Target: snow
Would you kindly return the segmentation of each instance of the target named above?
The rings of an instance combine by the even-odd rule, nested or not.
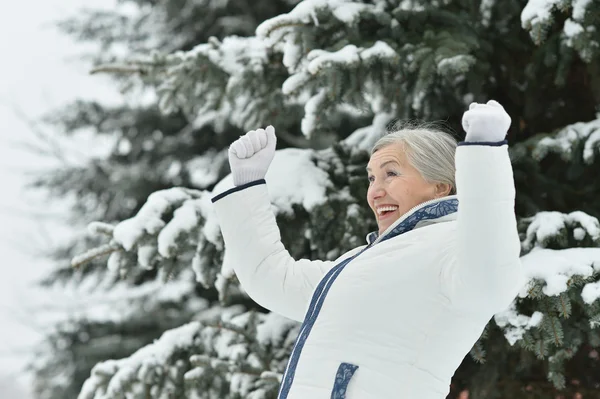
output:
[[[296,42],[295,35],[288,34],[283,48],[284,56],[284,64],[291,73],[290,77],[286,80],[282,86],[283,93],[288,95],[297,92],[310,81],[312,75],[316,75],[323,69],[338,64],[342,64],[346,67],[350,67],[357,64],[362,61],[367,62],[373,59],[398,59],[398,55],[395,50],[386,43],[382,41],[376,41],[370,48],[360,48],[354,45],[347,45],[336,52],[331,52],[319,49],[310,51],[306,57],[307,63],[301,63],[300,59],[302,55],[300,47]]]
[[[157,234],[165,227],[166,223],[162,220],[162,216],[171,208],[191,198],[190,191],[175,187],[170,189],[159,191],[151,194],[136,216],[127,220],[120,222],[114,229],[114,239],[128,251],[132,250],[135,244],[146,234],[152,235]],[[190,214],[189,213],[172,220],[176,220],[168,230],[185,230],[189,228],[189,224],[185,220],[185,216]],[[172,236],[168,236],[163,239],[169,241],[161,246],[165,251],[173,240]]]
[[[572,15],[575,20],[579,20],[579,21],[583,20],[588,6],[591,4],[592,0],[573,0],[571,5],[572,7]]]
[[[327,91],[322,88],[306,102],[305,107],[305,113],[303,118],[301,122],[301,130],[304,135],[308,138],[312,137],[312,135],[315,131],[318,119],[318,113],[326,99]]]
[[[127,262],[122,251],[116,251],[111,253],[107,261],[107,269],[115,275],[122,270],[126,270],[127,266]]]
[[[585,229],[581,228],[578,227],[573,230],[573,235],[576,240],[580,241],[584,239],[586,235],[587,234]]]
[[[297,203],[310,212],[314,207],[327,202],[326,189],[332,186],[326,172],[316,166],[311,159],[314,154],[312,150],[295,149],[291,148],[277,151],[265,177],[271,202],[276,213],[293,214],[292,206]],[[216,195],[224,192],[234,187],[231,175],[229,175],[216,185],[213,192],[201,197],[201,212],[206,221],[202,231],[207,240],[216,245],[221,245],[219,224],[210,199]],[[228,271],[222,269],[221,274],[229,275]]]
[[[135,378],[144,379],[137,375],[139,371],[146,371],[145,375],[157,369],[162,369],[174,352],[181,348],[187,348],[193,345],[201,328],[201,324],[197,322],[192,322],[181,327],[167,331],[155,342],[140,349],[128,358],[117,360],[110,360],[99,363],[93,368],[91,377],[86,380],[77,399],[95,399],[119,397],[122,392],[122,387],[126,386]],[[106,377],[111,377],[104,393],[98,388],[105,385]]]
[[[210,125],[214,120],[218,118],[219,112],[215,110],[203,110],[203,112],[199,112],[195,118],[191,125],[193,126],[195,130],[199,130],[205,126]]]
[[[382,41],[377,41],[370,47],[366,49],[350,44],[345,46],[339,50],[334,52],[329,52],[321,49],[313,50],[307,55],[308,65],[307,69],[310,74],[317,75],[324,67],[329,67],[335,64],[342,64],[344,68],[350,68],[362,61],[368,61],[372,58],[398,58],[398,53],[386,43]]]
[[[535,248],[521,259],[526,277],[531,281],[535,279],[540,280],[545,284],[541,291],[548,296],[557,296],[567,291],[569,280],[574,276],[589,277],[596,273],[600,272],[600,248],[571,248],[558,250]],[[514,301],[507,310],[496,314],[494,318],[499,327],[503,328],[507,340],[512,345],[522,337],[526,330],[539,324],[543,315],[539,312],[535,312],[531,317],[520,314],[516,311],[516,305]],[[600,281],[587,282],[583,287],[581,293],[582,300],[588,305],[592,305],[596,301],[600,299]],[[529,285],[525,285],[519,294],[520,299],[528,296]]]
[[[542,290],[545,295],[550,296],[557,296],[564,292],[568,289],[568,281],[575,275],[586,277],[590,277],[595,272],[600,271],[600,248],[571,248],[559,250],[535,248],[521,259],[527,279],[537,279],[542,281],[546,284]],[[524,286],[519,295],[522,299],[527,296],[528,287]],[[587,300],[591,300],[593,293],[588,292],[593,289],[588,289],[586,296]]]
[[[528,2],[522,11],[521,16],[521,24],[524,29],[528,29],[530,26],[541,23],[544,23],[550,20],[553,8],[560,4],[562,0],[529,0]]]
[[[121,388],[133,384],[134,390],[140,388],[143,383],[151,380],[158,374],[168,373],[172,375],[184,372],[183,378],[188,382],[204,377],[207,367],[227,366],[230,370],[230,388],[241,397],[246,397],[257,378],[241,370],[237,370],[235,365],[244,361],[257,368],[263,368],[265,359],[258,358],[256,353],[251,353],[251,349],[257,344],[266,349],[280,347],[285,336],[293,338],[283,343],[285,348],[291,346],[297,333],[298,323],[272,313],[268,314],[245,312],[243,307],[237,305],[226,308],[215,306],[200,314],[197,320],[166,332],[155,342],[139,350],[127,358],[102,362],[94,367],[80,394],[78,399],[106,399],[114,397]],[[256,322],[257,338],[256,343],[248,341],[233,329],[247,330]],[[260,379],[280,380],[281,375],[273,372],[261,373]],[[173,356],[186,356],[187,353],[193,368],[188,371],[182,358],[175,360]],[[198,348],[211,348],[216,353],[198,353]],[[284,360],[285,352],[275,353],[276,361]]]
[[[198,45],[191,50],[186,52],[178,52],[169,57],[192,62],[200,55],[206,56],[212,62],[230,75],[236,75],[245,70],[250,69],[257,71],[263,70],[263,65],[267,63],[268,59],[268,47],[266,42],[255,37],[245,37],[229,36],[224,38],[222,42],[210,43],[206,43]]]
[[[467,72],[470,66],[474,64],[476,61],[474,57],[470,55],[463,54],[459,54],[448,58],[441,59],[437,64],[437,69],[439,74],[444,75],[452,74],[463,73]]]
[[[310,150],[290,148],[276,151],[273,161],[265,177],[271,201],[279,212],[293,215],[292,204],[299,204],[310,213],[314,207],[327,202],[326,189],[333,187],[327,174],[324,170],[317,167],[311,159],[315,153]]]
[[[337,16],[340,20],[351,22],[360,8],[353,2],[346,0],[303,0],[287,14],[282,14],[263,22],[256,28],[256,36],[260,38],[266,38],[270,36],[272,32],[280,28],[288,26],[295,23],[307,24],[311,22],[317,27],[319,23],[316,16],[319,11],[328,9],[335,14],[337,10]],[[344,10],[348,7],[348,11]]]
[[[423,90],[414,93],[413,100],[411,104],[413,110],[417,111],[421,111],[423,103],[423,101],[427,93]]]
[[[482,24],[486,27],[488,27],[491,19],[491,12],[496,2],[496,0],[482,0],[480,4],[480,8],[481,20]]]
[[[354,45],[350,44],[335,52],[330,52],[318,49],[317,50],[313,50],[307,55],[307,59],[309,62],[307,69],[310,74],[317,74],[323,67],[330,66],[333,64],[344,64],[345,67],[350,67],[360,62],[360,57],[358,53],[359,49]]]
[[[207,193],[201,197],[198,203],[199,209],[202,215],[205,220],[205,224],[202,228],[201,232],[208,242],[214,245],[218,248],[222,248],[222,243],[219,224],[211,199],[215,195],[224,192],[234,187],[232,174],[230,174],[218,183],[212,191],[216,194]]]
[[[582,298],[585,304],[590,305],[600,298],[600,281],[597,282],[587,283],[582,290]]]
[[[170,258],[179,248],[181,237],[194,234],[196,228],[202,225],[201,233],[210,242],[222,249],[218,223],[210,199],[215,194],[234,186],[230,175],[217,184],[213,192],[194,192],[176,188],[153,194],[135,217],[113,226],[100,223],[89,225],[92,233],[111,234],[127,250],[136,250],[140,267],[150,267],[152,259],[158,254]],[[143,302],[148,306],[165,301],[182,301],[194,291],[195,283],[204,267],[199,257],[194,257],[192,270],[185,271],[167,285],[158,280],[135,287],[120,283],[108,290],[114,282],[90,277],[79,284],[53,287],[44,299],[53,305],[43,309],[47,318],[60,314],[83,315],[90,320],[112,320],[118,322],[132,316],[136,309],[131,303]],[[588,235],[597,239],[599,232],[597,219],[578,211],[567,215],[556,212],[544,212],[536,215],[527,232],[526,245],[535,248],[522,259],[528,278],[544,280],[545,295],[557,295],[566,290],[568,279],[574,275],[588,276],[600,266],[600,248],[573,248],[559,251],[539,248],[539,244],[572,225],[582,225],[573,230],[575,239],[582,240]],[[313,150],[285,149],[277,152],[266,177],[270,197],[276,212],[292,214],[295,203],[309,211],[327,201],[326,190],[332,186],[327,174],[312,162]],[[94,378],[104,379],[103,374],[114,374],[111,389],[117,390],[124,380],[142,377],[152,365],[160,366],[176,349],[194,345],[195,334],[200,330],[197,321],[177,329],[167,332],[159,340],[126,359],[98,364],[94,376],[85,384],[94,385]],[[394,49],[381,40],[365,49],[349,45],[335,52],[313,50],[308,57],[307,70],[289,76],[283,86],[284,94],[290,94],[300,90],[321,69],[336,63],[350,65],[373,58],[398,58]],[[248,69],[261,69],[267,58],[265,41],[248,38],[226,38],[218,50],[210,45],[200,45],[186,56],[191,57],[202,52],[232,75],[230,83],[234,83],[241,72]],[[257,30],[258,37],[266,37],[274,29],[296,19],[318,25],[317,14],[328,8],[334,17],[351,25],[361,13],[372,5],[339,0],[305,0],[290,13],[265,22]],[[572,125],[561,135],[546,139],[542,145],[570,152],[574,140],[586,139],[584,157],[589,163],[600,138],[600,120]],[[355,131],[344,143],[354,150],[369,151],[394,116],[380,108],[373,99],[374,117],[371,125]],[[542,313],[536,312],[530,316],[519,315],[513,307],[495,316],[496,324],[505,328],[509,342],[513,345],[527,330],[541,323]],[[226,150],[207,157],[198,157],[179,167],[186,167],[190,170],[193,183],[202,188],[215,182],[218,170],[226,155]],[[296,323],[270,313],[257,328],[259,342],[264,344],[282,339],[282,332],[295,327]],[[320,91],[307,102],[302,128],[304,134],[309,138],[317,123],[316,116],[326,96],[326,91]],[[546,18],[557,1],[529,1],[522,15],[528,17],[529,22]],[[247,348],[233,341],[233,334],[225,334],[215,347],[224,356],[234,358],[247,355]],[[301,48],[293,35],[287,35],[284,50],[284,63],[289,68],[294,68],[302,56]],[[588,1],[573,1],[573,21],[567,20],[564,29],[566,35],[577,34],[577,19],[582,17]],[[600,298],[600,282],[587,283],[581,293],[584,302],[590,304]],[[224,314],[223,319],[242,326],[249,318],[249,314],[239,314],[239,310]],[[125,260],[123,252],[115,252],[107,264],[117,273]],[[193,123],[197,126],[215,121],[217,112],[203,114]],[[241,391],[247,390],[248,379],[235,375],[231,383]],[[458,56],[440,61],[438,68],[452,67],[464,61]],[[156,244],[141,244],[145,235],[156,235]],[[186,373],[186,378],[199,377],[203,370],[195,369]],[[172,208],[174,212],[172,221],[167,222],[162,219]],[[414,1],[403,1],[400,6],[414,8]],[[129,151],[129,144],[123,141],[120,148],[125,153]],[[200,300],[195,306],[201,311],[207,304]],[[222,276],[232,276],[232,270],[222,269]],[[491,0],[481,2],[481,7],[490,6]],[[356,212],[358,205],[352,204],[348,210]],[[246,103],[252,99],[242,96],[239,101]]]
[[[530,316],[522,315],[517,312],[514,302],[508,309],[495,315],[494,320],[498,326],[504,330],[505,337],[511,346],[513,345],[522,338],[526,331],[533,327],[538,327],[543,318],[543,314],[536,311]]]
[[[559,212],[538,212],[532,219],[530,224],[527,229],[526,236],[522,244],[523,248],[529,249],[536,245],[544,244],[547,240],[560,234],[561,230],[567,229],[569,226],[573,226],[578,224],[582,226],[575,233],[578,240],[582,240],[587,233],[593,240],[600,238],[600,224],[597,218],[580,211],[575,211],[568,214],[564,214]]]
[[[600,119],[584,124],[584,128],[590,129],[586,131],[587,137],[584,148],[583,155],[584,161],[588,164],[592,164],[595,159],[595,153],[600,147]]]
[[[165,258],[173,258],[181,248],[178,244],[180,235],[191,235],[200,223],[196,209],[195,202],[187,200],[180,207],[175,210],[173,217],[161,231],[158,236],[158,252]]]
[[[287,67],[290,72],[293,72],[301,59],[303,54],[299,37],[296,35],[291,33],[286,35],[285,42],[283,49],[283,64]]]
[[[367,60],[371,58],[397,58],[399,57],[396,51],[385,42],[377,40],[371,47],[365,49],[360,52],[360,56],[363,60]]]
[[[400,3],[397,8],[404,11],[423,11],[425,10],[425,6],[414,0],[401,0]]]
[[[268,38],[270,42],[278,42],[284,36],[293,29],[294,25],[308,24],[312,23],[315,26],[319,26],[318,14],[329,11],[334,18],[348,25],[352,25],[356,23],[361,13],[370,11],[375,12],[379,8],[377,5],[354,2],[347,0],[304,0],[299,3],[289,13],[276,16],[261,23],[256,30],[256,36],[260,38]]]
[[[138,262],[141,267],[149,267],[157,251],[164,258],[170,258],[183,251],[190,250],[199,238],[196,234],[201,233],[207,241],[222,249],[219,224],[210,198],[233,187],[232,177],[229,175],[217,184],[212,192],[175,188],[158,191],[153,193],[135,216],[116,225],[112,231],[115,243],[121,245],[125,251],[133,251],[136,245],[141,245],[137,248]],[[268,190],[275,213],[293,214],[293,205],[300,205],[309,212],[315,207],[327,201],[326,190],[332,186],[327,173],[316,166],[312,159],[315,153],[311,150],[289,148],[277,151],[265,178],[268,183]],[[129,266],[130,259],[121,251],[116,251],[109,256],[108,267],[115,273]],[[192,268],[196,274],[196,281],[203,281],[203,264],[196,253],[192,261]],[[110,234],[111,226],[95,222],[89,230]],[[171,209],[174,215],[170,221],[166,222],[162,219]],[[233,271],[223,269],[220,274],[226,278],[231,275]],[[156,236],[156,243],[148,243],[147,238]],[[77,258],[84,258],[93,252],[89,252]]]
[[[308,83],[312,78],[310,74],[304,71],[302,71],[295,74],[290,75],[284,82],[282,86],[282,93],[285,95],[289,95],[300,91],[306,83]]]
[[[371,125],[358,129],[345,139],[344,143],[355,152],[364,151],[370,152],[376,141],[386,133],[388,124],[395,118],[394,113],[380,112],[375,114]]]
[[[553,20],[552,13],[553,9],[566,6],[564,0],[530,0],[524,8],[521,14],[521,23],[523,28],[528,29],[537,24],[548,24]],[[583,21],[589,5],[591,4],[591,0],[572,0],[571,5],[571,18],[567,18],[563,26],[563,31],[567,45],[571,46],[574,37],[585,31],[581,23]]]
[[[564,159],[569,160],[572,155],[572,150],[578,142],[584,141],[583,159],[588,164],[592,164],[595,160],[595,156],[594,151],[598,151],[600,139],[600,119],[596,119],[588,122],[579,122],[566,126],[554,135],[544,138],[538,142],[535,148],[532,152],[532,156],[538,160],[543,159],[547,154],[552,152],[560,154]]]
[[[156,247],[152,245],[140,245],[137,252],[138,258],[137,258],[139,266],[143,268],[150,269],[152,268],[152,260],[156,257],[157,253]]]
[[[563,31],[568,41],[566,42],[570,45],[571,44],[570,40],[574,37],[584,32],[584,29],[581,24],[572,20],[573,19],[567,19],[564,24]]]
[[[275,347],[280,347],[282,336],[281,332],[295,327],[299,327],[298,323],[296,322],[271,312],[268,317],[264,318],[264,322],[257,326],[257,333],[256,337],[257,341],[263,345],[272,345]]]
[[[347,3],[342,6],[338,6],[332,7],[332,12],[335,17],[339,20],[349,25],[354,24],[362,12],[373,9],[374,7],[373,5],[360,3]]]

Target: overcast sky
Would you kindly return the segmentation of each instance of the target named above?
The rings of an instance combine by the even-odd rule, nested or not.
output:
[[[22,190],[28,179],[27,173],[49,167],[57,162],[54,158],[41,156],[23,145],[40,145],[40,140],[27,120],[35,121],[41,115],[77,97],[92,97],[110,101],[118,97],[115,90],[100,77],[87,74],[90,66],[76,58],[84,49],[59,33],[53,26],[54,21],[77,12],[82,7],[110,7],[115,0],[19,0],[0,4],[0,137],[0,253],[2,257],[0,287],[0,395],[2,399],[25,398],[14,391],[9,397],[6,385],[15,381],[26,381],[22,368],[32,346],[40,336],[36,320],[32,318],[27,305],[32,294],[25,287],[48,270],[49,262],[39,255],[42,249],[48,248],[70,232],[63,223],[60,206],[50,207],[37,196]],[[52,136],[52,132],[42,128],[43,133]]]

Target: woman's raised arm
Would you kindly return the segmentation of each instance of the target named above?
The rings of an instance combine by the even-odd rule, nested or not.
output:
[[[524,279],[520,258],[520,241],[518,235],[515,211],[515,189],[512,168],[505,139],[511,120],[501,105],[492,100],[485,104],[473,104],[463,117],[463,127],[467,133],[465,141],[459,144],[456,153],[456,180],[459,203],[458,211],[457,248],[456,262],[448,266],[444,271],[444,281],[450,281],[450,297],[458,301],[465,301],[465,306],[482,307],[496,311],[504,310],[516,296],[524,283]]]
[[[276,139],[274,130],[270,125],[266,130],[261,129],[247,133],[230,146],[229,158],[233,176],[236,187],[216,196],[212,200],[219,222],[225,245],[225,263],[232,266],[243,288],[253,300],[265,308],[294,320],[303,321],[313,290],[322,278],[336,263],[331,261],[312,261],[307,259],[295,260],[284,247],[271,205],[264,176],[274,156]]]

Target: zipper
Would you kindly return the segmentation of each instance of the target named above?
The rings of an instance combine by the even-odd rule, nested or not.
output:
[[[373,243],[368,246],[374,245],[380,241],[388,232],[392,230],[406,219],[413,213],[417,210],[424,207],[434,203],[439,202],[443,200],[453,199],[457,198],[457,195],[450,195],[452,196],[447,196],[430,200],[419,204],[412,208],[403,215],[395,222],[386,229],[382,234],[378,235],[377,239],[373,241]]]

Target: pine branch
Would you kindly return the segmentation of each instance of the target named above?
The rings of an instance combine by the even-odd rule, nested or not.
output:
[[[219,321],[219,322],[215,323],[211,323],[205,322],[203,323],[205,326],[214,328],[220,330],[224,330],[233,332],[238,334],[246,338],[247,342],[256,342],[256,339],[252,337],[247,333],[241,329],[237,329],[233,327],[229,327],[229,325]]]
[[[105,65],[101,65],[90,70],[90,74],[104,73],[119,74],[133,74],[138,73],[143,75],[148,73],[148,69],[138,65],[111,64],[107,64]]]
[[[93,259],[119,251],[123,249],[121,246],[113,242],[108,244],[97,247],[86,252],[73,258],[70,265],[74,268],[77,268],[93,260]]]

